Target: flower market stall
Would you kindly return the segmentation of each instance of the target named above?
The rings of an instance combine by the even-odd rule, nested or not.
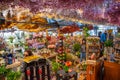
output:
[[[119,36],[120,30],[120,0],[0,0],[0,80],[120,80],[120,75],[119,77],[120,69],[120,43],[119,45],[120,39],[120,34]]]

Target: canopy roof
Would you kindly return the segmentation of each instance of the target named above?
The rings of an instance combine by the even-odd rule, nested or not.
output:
[[[84,23],[95,24],[105,24],[116,25],[120,26],[120,0],[0,0],[0,9],[1,11],[6,9],[10,7],[15,8],[15,6],[21,6],[25,8],[29,8],[31,12],[36,13],[36,12],[40,12],[44,14],[43,17],[56,18],[64,19],[69,20],[76,21]]]

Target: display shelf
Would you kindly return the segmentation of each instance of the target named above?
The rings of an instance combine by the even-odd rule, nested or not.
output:
[[[86,60],[95,60],[99,57],[100,51],[100,41],[99,37],[87,37],[86,40]],[[94,59],[91,58],[94,57]]]
[[[114,50],[115,54],[115,60],[119,62],[118,63],[120,62],[120,38],[115,38],[114,41],[114,48],[115,52]]]

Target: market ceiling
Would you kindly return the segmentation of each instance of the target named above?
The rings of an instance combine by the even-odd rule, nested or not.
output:
[[[51,16],[49,15],[53,16],[50,18],[57,18],[57,19],[59,18],[67,20],[76,21],[91,24],[89,23],[95,24],[93,23],[98,24],[102,24],[107,25],[107,24],[120,26],[120,0],[0,0],[0,11],[4,10],[10,7],[10,5],[13,9],[16,6],[21,6],[25,8],[29,8],[31,12],[35,13],[37,12],[41,12],[46,15],[43,16],[46,17],[44,16],[49,17]]]

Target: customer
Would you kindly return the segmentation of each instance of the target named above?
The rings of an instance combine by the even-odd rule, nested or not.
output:
[[[100,35],[100,39],[101,43],[104,43],[107,39],[107,38],[105,33],[103,33]]]
[[[100,43],[102,44],[103,50],[104,48],[104,43],[107,39],[106,35],[107,37],[106,33],[102,33],[100,36]]]
[[[104,32],[105,36],[106,40],[107,40],[108,35],[107,31]]]
[[[99,39],[102,33],[101,30],[98,34]]]
[[[81,48],[80,61],[83,62],[81,61],[86,60],[86,40],[84,38],[82,41]]]

